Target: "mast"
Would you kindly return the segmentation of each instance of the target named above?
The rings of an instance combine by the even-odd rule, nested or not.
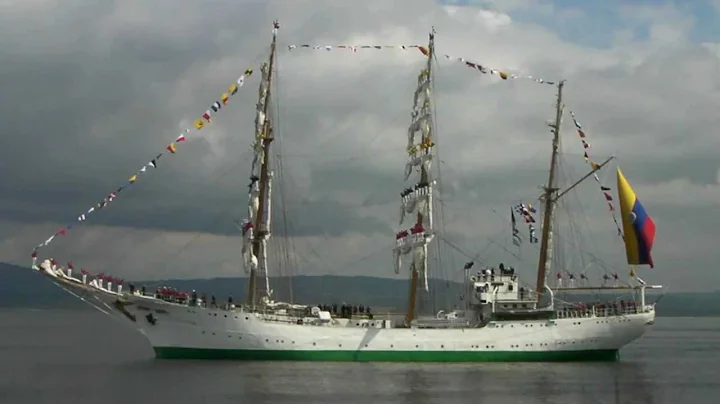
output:
[[[414,214],[415,220],[411,229],[402,230],[396,234],[396,246],[394,250],[395,262],[395,273],[399,274],[403,256],[412,254],[411,269],[411,277],[406,318],[408,326],[415,317],[418,285],[421,273],[424,281],[424,289],[428,291],[427,267],[428,245],[434,238],[432,214],[432,188],[433,182],[430,175],[433,143],[432,138],[432,105],[431,101],[432,89],[432,65],[434,54],[434,27],[429,36],[429,43],[427,47],[418,47],[427,57],[427,64],[418,77],[418,82],[414,95],[414,103],[408,135],[407,151],[409,155],[405,170],[405,181],[409,180],[413,171],[419,171],[419,178],[414,179],[411,186],[404,189],[401,193],[401,209],[400,226],[402,226],[406,215],[410,216]]]
[[[552,226],[553,216],[556,199],[555,195],[558,189],[555,185],[556,179],[557,159],[559,150],[560,128],[562,117],[563,106],[562,101],[562,91],[565,81],[558,82],[558,87],[555,122],[551,125],[553,134],[551,162],[549,173],[548,183],[544,188],[544,197],[545,205],[543,217],[540,251],[538,263],[538,269],[536,289],[538,303],[544,291],[546,273],[550,266],[550,262],[552,258]]]
[[[248,299],[248,305],[254,308],[258,300],[270,296],[269,281],[267,271],[267,241],[270,236],[270,202],[272,173],[269,168],[270,158],[270,146],[274,138],[271,121],[268,114],[274,65],[276,53],[276,41],[279,23],[276,19],[273,23],[273,35],[270,50],[269,61],[264,63],[261,67],[262,78],[259,88],[259,98],[257,106],[256,127],[256,137],[253,147],[255,154],[253,161],[250,189],[249,218],[244,226],[251,231],[245,233],[247,242],[252,246],[251,250],[245,244],[242,251],[246,256],[247,269],[249,266]],[[258,283],[257,277],[261,277],[262,282]],[[260,165],[258,173],[258,162]]]

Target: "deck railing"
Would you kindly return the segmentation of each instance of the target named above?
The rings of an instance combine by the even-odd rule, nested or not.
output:
[[[636,304],[632,304],[622,305],[619,304],[615,305],[595,305],[582,308],[570,307],[561,308],[557,310],[557,318],[579,318],[602,317],[624,316],[629,315],[643,313],[649,309]]]

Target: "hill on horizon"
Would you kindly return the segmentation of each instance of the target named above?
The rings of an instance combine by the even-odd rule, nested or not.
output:
[[[279,300],[311,304],[340,304],[369,305],[376,308],[394,308],[401,310],[407,305],[408,280],[360,276],[320,275],[271,278],[271,284]],[[40,274],[26,268],[0,262],[0,307],[65,308],[85,307],[83,303],[74,298]],[[672,317],[695,316],[720,316],[720,291],[706,293],[672,293],[649,295],[649,301],[657,301],[658,315]],[[200,294],[215,295],[220,303],[232,295],[236,302],[244,299],[247,288],[247,278],[237,278],[177,279],[133,282],[139,288],[144,284],[149,292],[160,286],[167,286],[186,291],[196,290]],[[463,289],[462,283],[430,279],[431,297],[436,302],[438,309],[457,305]],[[575,297],[590,300],[611,300],[608,294],[600,293]]]

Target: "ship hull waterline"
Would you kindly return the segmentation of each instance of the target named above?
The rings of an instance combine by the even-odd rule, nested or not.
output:
[[[504,351],[484,352],[462,351],[366,351],[358,350],[352,351],[322,350],[255,350],[166,347],[154,347],[155,354],[158,359],[188,359],[254,361],[310,361],[333,362],[447,362],[451,363],[474,362],[613,362],[619,360],[619,350],[612,349],[604,350],[564,351]]]
[[[655,309],[622,316],[565,318],[548,320],[498,321],[481,328],[431,329],[401,328],[369,328],[350,326],[323,326],[271,321],[256,313],[175,305],[156,299],[125,295],[123,305],[116,304],[119,296],[94,290],[94,295],[108,307],[112,307],[115,315],[128,319],[149,341],[158,359],[189,359],[255,361],[333,361],[384,362],[551,362],[618,361],[620,349],[640,337],[655,318]]]

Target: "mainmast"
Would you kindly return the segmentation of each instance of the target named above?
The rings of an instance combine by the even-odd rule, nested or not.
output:
[[[558,188],[555,186],[556,180],[557,159],[559,150],[560,130],[563,109],[562,98],[562,91],[565,81],[558,82],[558,87],[555,122],[551,126],[553,135],[551,163],[549,174],[548,182],[544,189],[544,193],[543,197],[545,204],[542,226],[542,230],[536,289],[537,299],[539,301],[544,291],[546,274],[550,266],[552,258],[552,228],[553,216]]]
[[[414,179],[411,186],[404,189],[401,193],[401,227],[407,214],[415,216],[415,223],[410,229],[401,231],[396,234],[395,263],[395,273],[398,274],[402,263],[402,256],[412,254],[410,291],[406,318],[408,326],[415,317],[418,283],[420,274],[422,273],[425,291],[428,291],[427,267],[428,245],[433,240],[432,201],[432,181],[430,173],[433,146],[432,135],[433,124],[432,119],[432,66],[434,54],[434,28],[429,35],[429,46],[419,48],[427,57],[427,64],[418,77],[418,83],[414,95],[414,103],[408,135],[407,151],[409,155],[405,170],[405,182],[409,179],[414,170],[419,172],[419,178]]]
[[[259,299],[270,298],[271,293],[267,270],[267,242],[270,237],[271,201],[271,183],[273,175],[269,168],[270,158],[270,146],[274,138],[271,120],[268,115],[273,74],[276,51],[276,41],[279,23],[276,19],[273,23],[273,35],[270,50],[269,61],[264,63],[261,67],[262,78],[259,88],[259,93],[255,123],[256,135],[253,145],[254,155],[249,187],[249,218],[244,221],[243,228],[244,239],[243,250],[246,267],[249,271],[248,294],[248,305],[255,307]],[[256,281],[259,276],[262,282]]]

